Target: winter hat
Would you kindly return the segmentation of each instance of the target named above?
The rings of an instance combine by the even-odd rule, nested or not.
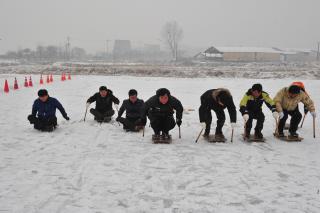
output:
[[[138,94],[137,92],[138,91],[134,89],[130,89],[128,93],[129,96],[134,96]]]
[[[164,88],[161,88],[157,90],[156,93],[156,94],[158,97],[163,96],[167,94],[169,97],[170,95],[170,91],[168,89]]]
[[[232,96],[226,91],[222,91],[217,95],[217,99],[225,105],[229,105],[227,104],[230,103],[232,100]]]
[[[295,94],[299,94],[301,89],[299,86],[295,85],[291,85],[288,90],[290,92],[288,93]]]
[[[262,85],[258,83],[259,84],[254,84],[252,87],[252,91],[256,91],[261,92],[262,90]]]
[[[107,91],[107,87],[105,86],[101,86],[99,89],[99,91]]]
[[[38,92],[38,96],[41,97],[47,96],[48,95],[48,91],[45,89],[40,89]]]

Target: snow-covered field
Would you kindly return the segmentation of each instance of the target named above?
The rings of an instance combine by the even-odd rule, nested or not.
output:
[[[308,79],[320,79],[320,62],[250,62],[244,63],[223,62],[201,63],[194,63],[190,62],[185,64],[184,63],[174,64],[154,64],[132,63],[94,63],[74,62],[70,63],[60,62],[55,63],[42,65],[38,64],[14,64],[0,65],[0,73],[8,73],[21,74],[30,73],[39,74],[37,73],[50,74],[61,74],[61,72],[70,72],[79,75],[99,75],[116,76],[114,75],[149,77],[176,77],[197,78],[216,77],[231,78],[272,79],[276,78],[281,79],[289,78]]]
[[[301,212],[316,213],[320,212],[320,140],[312,138],[312,120],[310,115],[307,116],[304,126],[298,133],[306,139],[301,143],[287,143],[274,139],[272,134],[275,127],[271,112],[264,108],[266,116],[265,128],[263,132],[267,140],[266,144],[248,144],[242,142],[243,122],[238,112],[238,126],[235,133],[234,143],[218,144],[210,144],[201,140],[196,144],[194,142],[200,129],[197,110],[200,102],[199,97],[205,91],[211,88],[226,87],[230,89],[238,106],[242,96],[253,83],[262,82],[265,89],[272,97],[281,88],[288,85],[293,79],[248,80],[239,78],[232,79],[192,78],[184,79],[143,77],[107,76],[74,76],[72,81],[60,82],[55,75],[55,82],[45,86],[51,96],[58,98],[62,102],[71,120],[66,122],[58,111],[59,128],[54,133],[43,133],[36,131],[26,120],[39,87],[37,82],[35,88],[25,88],[5,94],[0,91],[0,212],[78,212],[176,212],[225,212],[285,212],[296,213]],[[116,122],[100,125],[94,122],[92,116],[88,114],[86,123],[80,121],[84,115],[86,99],[102,85],[106,85],[122,100],[127,98],[127,91],[132,88],[137,88],[140,98],[147,99],[160,87],[168,87],[173,95],[181,100],[185,108],[192,108],[197,111],[184,114],[182,128],[182,139],[179,140],[177,128],[171,132],[174,142],[169,145],[155,145],[151,143],[152,129],[146,127],[145,138],[139,133],[125,133]],[[306,88],[318,107],[320,104],[320,86],[318,80],[305,80]],[[5,78],[12,84],[14,75],[0,75],[1,89]],[[228,115],[224,133],[230,139],[230,125]],[[18,78],[20,85],[25,76],[20,75]],[[33,76],[34,80],[38,81],[39,76]],[[316,135],[320,137],[318,126]]]

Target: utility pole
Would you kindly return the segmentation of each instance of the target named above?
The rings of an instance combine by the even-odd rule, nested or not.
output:
[[[320,55],[319,50],[320,52],[320,42],[318,42],[317,53],[317,61],[319,61]]]
[[[70,59],[70,46],[71,46],[70,42],[70,38],[68,35],[66,45],[65,44],[65,49],[66,61],[69,61]]]

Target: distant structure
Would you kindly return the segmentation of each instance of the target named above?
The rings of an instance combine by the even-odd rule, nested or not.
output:
[[[238,62],[257,62],[262,61],[260,62],[280,61],[281,59],[281,51],[276,50],[272,48],[250,47],[214,47],[212,46],[203,52],[199,53],[195,56],[195,58],[205,60],[219,61]]]
[[[114,41],[113,54],[113,59],[116,60],[122,60],[129,59],[131,55],[132,50],[131,45],[131,41],[129,40],[116,40]]]
[[[203,52],[201,52],[194,56],[195,59],[203,61],[214,61],[237,62],[273,62],[296,61],[298,62],[315,61],[317,57],[317,51],[313,50],[301,49],[283,49],[272,47],[217,47],[211,46]]]

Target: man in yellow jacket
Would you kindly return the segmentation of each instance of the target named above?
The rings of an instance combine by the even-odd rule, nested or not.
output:
[[[298,105],[301,101],[305,105],[310,112],[313,117],[316,118],[315,108],[314,104],[310,97],[303,91],[302,91],[300,87],[296,85],[291,85],[280,90],[277,94],[274,99],[275,105],[276,103],[276,108],[279,114],[279,118],[280,120],[278,126],[278,131],[279,137],[284,137],[283,130],[287,119],[289,114],[291,117],[289,132],[291,137],[296,137],[300,136],[296,133],[299,124],[302,118],[302,116],[298,109]]]
[[[245,133],[244,138],[249,138],[250,137],[250,133],[252,126],[253,119],[257,119],[254,136],[257,139],[263,139],[263,135],[261,131],[262,131],[265,118],[264,114],[262,111],[262,106],[264,102],[271,111],[272,111],[274,119],[280,117],[276,111],[276,108],[273,99],[271,99],[269,95],[265,91],[264,92],[261,84],[254,84],[251,89],[249,89],[243,97],[240,103],[240,111],[243,117],[245,125]]]

